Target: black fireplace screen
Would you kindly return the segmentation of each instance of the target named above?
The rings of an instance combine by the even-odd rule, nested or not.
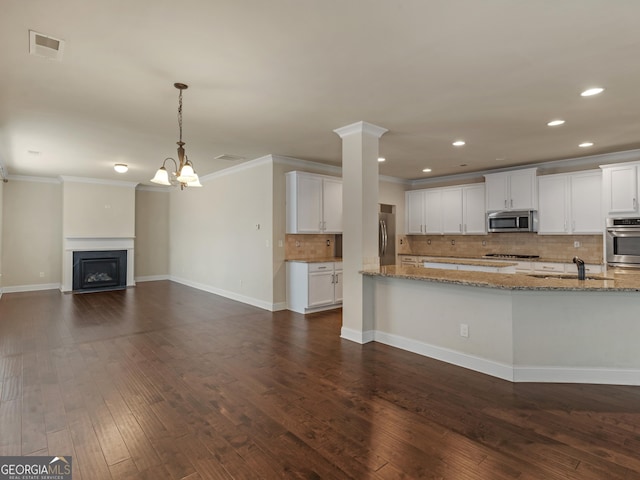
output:
[[[127,250],[115,250],[113,251],[78,251],[73,253],[73,291],[110,290],[115,289],[126,288],[126,280]]]

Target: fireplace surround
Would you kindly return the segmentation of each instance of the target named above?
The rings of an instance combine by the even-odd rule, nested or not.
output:
[[[77,291],[74,287],[73,269],[74,265],[74,254],[78,253],[99,252],[126,251],[126,274],[125,287],[135,286],[134,275],[134,237],[107,237],[67,236],[64,238],[63,269],[63,280],[61,288],[61,292],[73,292]]]

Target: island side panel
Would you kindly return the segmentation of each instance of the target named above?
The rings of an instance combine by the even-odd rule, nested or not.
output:
[[[640,294],[636,292],[550,291],[514,292],[514,313],[514,364],[516,381],[576,382],[584,383],[612,383],[640,385]]]
[[[510,291],[495,289],[385,277],[365,277],[373,293],[374,340],[508,380],[513,380],[512,309],[512,297]],[[469,335],[466,339],[460,335],[460,323],[468,326]]]

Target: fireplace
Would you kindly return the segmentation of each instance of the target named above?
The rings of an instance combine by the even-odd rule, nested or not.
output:
[[[108,250],[104,251],[73,251],[73,291],[77,292],[100,291],[122,289],[126,288],[127,282],[127,250]]]

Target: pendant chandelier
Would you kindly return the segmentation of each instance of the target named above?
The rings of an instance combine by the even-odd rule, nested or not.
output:
[[[192,164],[189,160],[185,152],[184,146],[185,144],[182,140],[182,102],[183,90],[187,89],[188,85],[176,82],[173,86],[179,90],[178,122],[179,130],[179,140],[177,144],[178,161],[168,156],[164,161],[162,165],[157,171],[154,177],[150,181],[157,184],[169,186],[180,186],[181,190],[187,187],[200,187],[202,186]],[[170,175],[166,168],[166,163],[170,160],[174,165],[174,169]]]

